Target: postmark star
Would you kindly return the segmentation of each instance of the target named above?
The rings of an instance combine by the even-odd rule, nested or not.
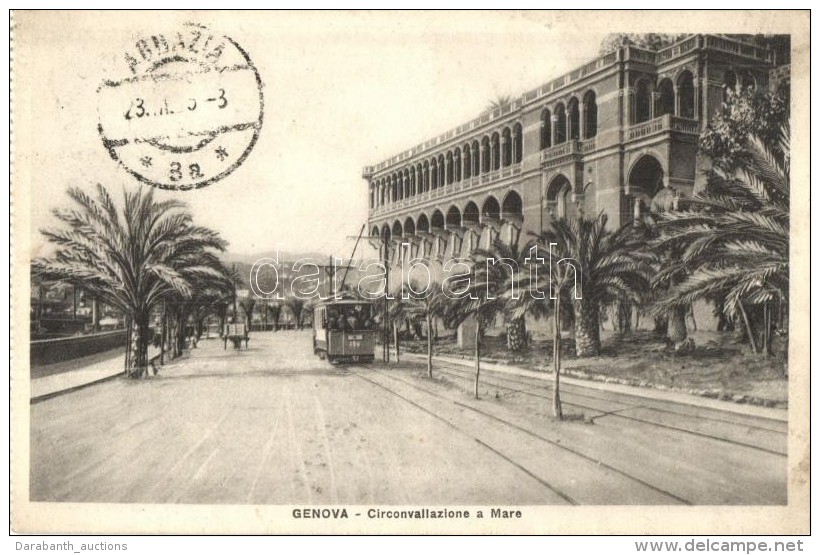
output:
[[[223,161],[228,155],[228,154],[224,147],[220,146],[221,147],[217,148],[215,152],[217,157],[220,161]]]
[[[152,166],[152,157],[148,156],[143,156],[140,160],[141,164],[145,167],[147,168]]]

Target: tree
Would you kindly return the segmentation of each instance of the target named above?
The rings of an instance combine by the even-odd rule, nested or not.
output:
[[[673,308],[718,295],[725,314],[742,318],[753,353],[758,351],[754,328],[749,318],[747,306],[762,306],[762,351],[770,350],[772,322],[771,305],[776,302],[782,312],[788,304],[789,272],[789,125],[784,123],[776,145],[767,144],[763,138],[752,133],[748,134],[732,161],[725,159],[715,164],[706,189],[683,201],[680,210],[664,213],[657,225],[661,235],[654,243],[657,249],[676,248],[682,252],[680,260],[670,261],[661,274],[685,273],[685,278],[670,288],[659,306]]]
[[[270,316],[272,321],[273,327],[273,331],[278,331],[278,324],[281,313],[282,308],[282,304],[275,302],[270,304],[266,305],[266,309]]]
[[[561,218],[552,222],[551,229],[545,232],[540,241],[548,250],[550,244],[554,244],[553,256],[571,260],[577,265],[579,292],[571,305],[574,310],[576,355],[580,357],[597,356],[601,349],[600,333],[602,308],[608,304],[640,303],[650,287],[649,277],[653,271],[651,264],[653,255],[643,248],[640,239],[632,226],[624,226],[613,232],[607,230],[608,217],[602,212],[595,218]]]
[[[503,288],[505,281],[503,270],[497,265],[488,263],[488,254],[483,251],[476,251],[470,255],[470,278],[452,281],[453,288],[449,292],[441,291],[447,298],[444,311],[444,319],[449,327],[456,327],[472,318],[475,322],[474,350],[475,372],[474,395],[479,399],[479,389],[481,342],[485,326],[492,322],[496,316],[504,307],[506,302]]]
[[[189,298],[195,293],[198,279],[205,277],[224,278],[220,268],[210,263],[213,252],[224,250],[226,244],[215,231],[193,224],[191,215],[184,211],[185,204],[175,200],[155,201],[151,190],[141,188],[134,192],[124,192],[123,208],[119,210],[103,185],[97,185],[96,200],[77,187],[68,188],[68,194],[76,208],[52,210],[64,227],[40,230],[44,236],[58,247],[54,256],[35,260],[32,267],[37,274],[81,286],[102,301],[121,310],[128,318],[130,340],[127,353],[127,376],[140,377],[146,369],[150,312],[160,301],[173,295]]]
[[[252,296],[248,296],[243,298],[239,301],[240,308],[241,307],[245,317],[245,323],[248,330],[250,330],[252,322],[252,318],[253,312],[256,306],[256,300]]]
[[[491,100],[486,109],[491,111],[500,108],[509,104],[513,101],[513,96],[506,94],[504,95],[498,95],[495,99]]]
[[[689,35],[683,34],[667,34],[645,33],[614,33],[608,35],[603,39],[598,54],[603,55],[626,46],[633,46],[648,50],[657,51],[682,39]]]
[[[480,261],[492,260],[497,271],[487,272],[485,267],[484,277],[497,281],[491,287],[502,294],[517,287],[518,272],[526,267],[529,249],[533,244],[520,245],[520,236],[516,236],[508,243],[496,237],[489,249],[479,249],[475,253]],[[527,345],[527,332],[525,316],[513,316],[511,310],[514,299],[510,298],[500,309],[503,315],[506,335],[506,346],[508,351],[515,352],[521,352]]]
[[[552,404],[553,416],[560,421],[564,418],[560,399],[560,375],[562,356],[562,322],[564,318],[562,306],[571,304],[570,291],[575,288],[570,286],[576,283],[578,269],[576,264],[570,260],[563,258],[553,262],[550,258],[549,233],[537,236],[537,240],[529,245],[527,250],[530,257],[528,264],[539,271],[519,272],[518,282],[519,290],[523,293],[516,298],[511,288],[503,294],[513,317],[520,317],[529,312],[537,316],[543,316],[551,312],[553,319],[553,368],[554,374]],[[545,263],[552,264],[547,268],[542,268]],[[573,292],[577,295],[579,291],[575,290]]]
[[[779,158],[788,157],[789,152],[784,152],[782,143],[783,127],[788,127],[789,113],[788,93],[784,90],[761,93],[747,88],[739,90],[726,89],[726,100],[721,111],[711,118],[699,139],[699,152],[707,157],[723,174],[734,172],[739,166],[747,164],[752,154],[748,150],[750,136],[761,143]],[[784,148],[788,148],[788,137]]]
[[[294,295],[290,295],[285,299],[284,304],[291,313],[295,321],[296,329],[301,330],[303,327],[305,308],[306,304],[304,299]]]
[[[427,354],[427,371],[429,379],[433,377],[433,367],[432,363],[433,351],[433,322],[436,317],[443,316],[447,299],[443,294],[440,285],[433,281],[423,292],[419,284],[404,283],[391,306],[391,311],[395,311],[395,317],[414,325],[424,321],[426,332]]]

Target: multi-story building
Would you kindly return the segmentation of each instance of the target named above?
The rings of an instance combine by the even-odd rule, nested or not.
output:
[[[721,107],[727,87],[767,88],[773,57],[770,51],[752,43],[724,36],[692,35],[656,52],[627,46],[608,53],[470,121],[363,170],[368,187],[370,237],[411,244],[409,256],[441,260],[465,254],[477,246],[487,246],[499,233],[504,237],[548,228],[551,218],[605,212],[613,227],[631,220],[660,194],[670,198],[691,194],[703,179],[704,162],[697,155],[697,136],[711,115]]]

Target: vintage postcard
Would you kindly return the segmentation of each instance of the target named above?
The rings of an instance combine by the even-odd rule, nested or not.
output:
[[[11,14],[12,225],[11,526],[18,533],[605,534],[804,534],[809,528],[809,343],[808,12],[577,12],[479,11],[446,12],[16,11]]]

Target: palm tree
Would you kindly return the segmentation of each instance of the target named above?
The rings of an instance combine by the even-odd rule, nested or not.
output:
[[[133,378],[142,375],[147,365],[148,332],[150,312],[159,302],[173,294],[188,298],[194,293],[197,280],[204,277],[223,278],[219,269],[205,260],[215,250],[224,250],[226,243],[216,232],[193,224],[191,215],[183,210],[186,205],[176,200],[154,201],[153,190],[140,189],[135,192],[125,192],[122,210],[118,209],[106,189],[97,184],[97,197],[93,198],[77,187],[69,188],[68,194],[76,206],[72,209],[54,209],[54,215],[65,227],[42,230],[43,235],[58,247],[54,256],[35,260],[32,267],[37,274],[81,286],[102,301],[121,310],[128,318],[131,337],[127,353],[127,374]]]
[[[577,357],[598,356],[601,348],[600,333],[601,322],[600,313],[604,306],[613,303],[639,303],[650,288],[649,276],[654,272],[652,265],[653,255],[641,245],[641,237],[630,224],[612,232],[607,230],[608,217],[602,212],[595,218],[559,219],[552,222],[552,228],[542,236],[541,243],[546,246],[554,244],[553,255],[572,260],[577,265],[578,275],[572,278],[578,282],[579,294],[573,302],[575,321],[575,344]]]
[[[171,335],[176,339],[171,342],[173,358],[181,355],[186,342],[189,321],[193,328],[193,344],[200,339],[204,319],[211,314],[221,317],[233,295],[233,285],[230,272],[217,257],[210,253],[203,253],[201,262],[214,268],[218,273],[212,276],[199,276],[192,284],[192,292],[190,296],[185,296],[172,292],[163,299],[163,325],[167,326],[168,319],[172,323]]]
[[[479,385],[481,350],[481,341],[485,326],[491,323],[499,312],[503,310],[507,302],[503,295],[505,282],[504,271],[497,264],[488,263],[487,252],[477,251],[470,255],[471,272],[468,279],[453,280],[452,284],[458,291],[451,291],[447,298],[443,314],[446,324],[450,327],[456,327],[471,318],[475,321],[474,353],[475,369],[474,396],[479,399]]]
[[[497,237],[493,242],[491,248],[486,250],[480,249],[474,253],[482,260],[494,260],[499,271],[486,273],[487,279],[495,279],[499,282],[494,284],[494,288],[503,292],[517,287],[518,272],[526,266],[530,248],[533,244],[529,243],[523,247],[519,247],[519,238],[517,237],[508,243]],[[525,316],[512,316],[511,312],[506,305],[502,309],[506,335],[506,346],[508,351],[519,352],[527,346],[527,333]]]
[[[492,100],[488,103],[487,110],[491,111],[509,104],[512,102],[513,98],[510,94],[499,94]]]
[[[681,255],[678,260],[670,260],[658,277],[659,281],[670,275],[684,275],[683,279],[671,286],[659,305],[659,309],[673,309],[688,305],[699,299],[722,297],[723,311],[730,317],[739,316],[743,321],[753,353],[758,351],[756,335],[748,315],[748,307],[763,306],[762,351],[769,352],[772,323],[771,305],[776,302],[782,310],[788,305],[789,273],[789,206],[790,202],[789,167],[789,125],[784,124],[776,145],[768,145],[751,133],[742,146],[745,155],[737,167],[729,168],[716,165],[705,190],[682,202],[679,210],[662,214],[657,224],[659,235],[653,244],[656,249],[679,248]]]
[[[420,286],[404,283],[391,306],[391,311],[395,311],[396,318],[414,325],[424,321],[426,331],[427,353],[427,373],[429,378],[433,377],[433,367],[432,363],[433,351],[433,320],[444,315],[446,297],[442,293],[441,286],[433,281],[426,290],[422,291]]]
[[[550,260],[549,243],[543,243],[552,236],[543,233],[536,242],[530,244],[527,249],[530,259],[527,263],[541,266],[541,260],[553,266],[534,272],[521,272],[518,277],[518,286],[522,294],[515,298],[511,288],[503,293],[507,308],[513,317],[523,317],[527,312],[541,318],[551,312],[553,319],[553,372],[554,378],[552,404],[553,416],[560,421],[564,418],[560,399],[560,375],[562,356],[562,323],[564,319],[563,306],[571,303],[570,293],[576,280],[577,267],[570,273],[569,266],[574,265],[564,258],[554,262]]]

